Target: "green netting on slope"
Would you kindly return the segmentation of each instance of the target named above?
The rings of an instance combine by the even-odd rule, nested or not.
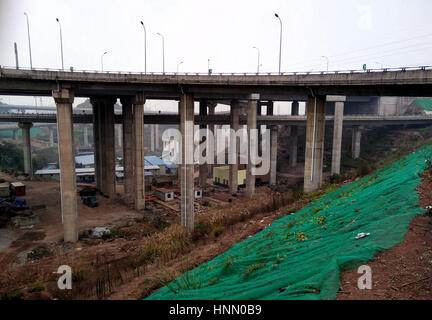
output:
[[[419,205],[419,197],[415,189],[421,182],[420,175],[426,167],[425,158],[431,159],[432,147],[428,146],[421,149],[368,176],[335,191],[314,202],[295,214],[277,220],[270,226],[254,236],[234,246],[225,253],[177,278],[169,285],[162,288],[147,299],[335,299],[340,285],[340,271],[355,268],[367,262],[378,252],[388,249],[401,242],[411,221],[415,215],[423,213]],[[369,237],[355,241],[357,233],[372,233]]]
[[[414,102],[416,105],[427,111],[432,111],[432,99],[430,98],[417,98],[419,99],[415,99]]]

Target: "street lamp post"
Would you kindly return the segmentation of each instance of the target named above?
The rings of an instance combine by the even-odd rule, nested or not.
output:
[[[62,31],[60,22],[58,18],[56,18],[56,22],[57,21],[59,25],[60,35],[61,52],[62,68],[63,71],[64,69],[64,65],[63,54],[63,50],[62,35]]]
[[[326,56],[322,56],[322,58],[326,59],[327,67],[327,73],[329,70],[329,58]]]
[[[141,22],[142,27],[143,25],[144,35],[144,62],[145,70],[145,74],[147,73],[146,64],[146,29],[144,24],[142,20]]]
[[[31,47],[30,36],[29,25],[29,21],[28,16],[26,12],[24,12],[24,14],[26,17],[27,24],[28,36],[29,49],[30,65],[30,69],[32,69],[32,60]]]
[[[258,55],[257,70],[257,74],[259,74],[260,64],[260,49],[254,46],[253,48],[257,50]]]
[[[163,74],[165,74],[165,61],[164,46],[164,37],[161,33],[157,33],[157,35],[161,36],[162,40],[162,49],[163,53],[162,51],[163,55],[162,53],[163,57]]]
[[[107,55],[107,52],[104,52],[101,56],[101,71],[103,71],[103,58],[106,53]]]
[[[281,74],[281,57],[282,41],[282,23],[281,19],[277,13],[275,13],[275,17],[279,19],[280,23],[280,44],[279,61],[279,74]]]
[[[179,71],[179,66],[184,63],[183,62],[182,60],[181,62],[177,64],[177,74]]]

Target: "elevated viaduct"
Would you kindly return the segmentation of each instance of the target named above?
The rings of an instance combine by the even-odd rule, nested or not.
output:
[[[137,211],[145,207],[143,166],[144,146],[143,132],[144,118],[143,107],[146,99],[179,100],[179,113],[176,119],[182,133],[182,162],[179,175],[181,187],[181,212],[182,224],[192,231],[194,227],[193,191],[194,187],[193,163],[184,161],[191,156],[194,146],[188,125],[196,123],[199,118],[194,116],[194,101],[199,101],[200,107],[199,115],[203,117],[214,114],[214,102],[228,102],[231,106],[229,121],[232,128],[237,129],[241,122],[245,120],[248,130],[256,129],[258,121],[269,121],[271,136],[270,183],[276,184],[275,160],[277,153],[277,121],[282,121],[279,116],[273,116],[273,101],[293,101],[291,121],[305,121],[298,117],[298,101],[306,101],[306,146],[304,178],[304,190],[309,193],[321,187],[322,181],[326,102],[332,102],[335,106],[333,120],[334,127],[332,172],[337,174],[340,164],[340,147],[342,135],[343,113],[346,96],[399,96],[412,97],[431,96],[432,69],[424,67],[417,70],[403,70],[383,72],[361,72],[277,75],[210,75],[70,72],[44,70],[20,70],[0,68],[0,94],[13,95],[52,96],[56,102],[61,176],[61,197],[64,226],[64,240],[74,242],[78,239],[73,138],[73,121],[72,104],[75,97],[90,97],[93,108],[93,124],[95,147],[95,168],[97,188],[104,194],[111,197],[115,196],[114,127],[116,120],[114,113],[114,103],[120,97],[122,108],[125,190],[126,198],[132,200]],[[255,178],[252,173],[252,162],[247,161],[246,196],[252,197],[255,187]],[[361,129],[359,125],[354,131],[353,137],[354,145],[360,144]],[[207,175],[207,165],[200,164],[200,175]],[[267,106],[267,120],[261,118],[261,108]],[[230,175],[236,176],[237,164],[231,164]],[[211,130],[214,125],[208,122],[199,124]],[[235,179],[230,179],[233,183],[230,189],[236,191]],[[244,120],[239,113],[244,112]]]

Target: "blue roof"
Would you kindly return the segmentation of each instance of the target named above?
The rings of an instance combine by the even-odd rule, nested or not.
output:
[[[94,155],[92,154],[90,155],[76,156],[75,159],[75,163],[78,163],[84,165],[93,165],[94,163]]]
[[[165,166],[170,169],[174,169],[178,168],[178,165],[174,163],[163,160],[163,158],[155,156],[145,156],[145,160],[149,162],[153,165],[161,166]]]
[[[160,157],[154,156],[145,156],[145,161],[147,161],[153,165],[157,165],[158,166],[163,165],[164,167],[165,163]]]

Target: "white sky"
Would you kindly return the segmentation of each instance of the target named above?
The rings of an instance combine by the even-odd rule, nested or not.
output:
[[[162,42],[157,32],[165,36],[165,71],[176,72],[178,62],[184,61],[179,71],[188,72],[207,72],[208,58],[213,72],[255,72],[257,67],[257,52],[252,46],[260,47],[261,72],[278,72],[280,24],[273,14],[278,12],[283,22],[282,71],[317,71],[326,69],[326,59],[321,56],[329,56],[329,70],[360,69],[365,62],[370,68],[389,67],[432,65],[432,21],[430,17],[432,1],[428,0],[222,0],[215,1],[206,0],[90,0],[0,0],[0,66],[15,66],[14,41],[18,44],[20,66],[29,67],[29,54],[25,13],[29,14],[33,67],[48,68],[61,68],[59,28],[55,18],[59,18],[62,26],[65,68],[72,66],[76,69],[100,70],[102,52],[109,51],[104,57],[104,70],[121,71],[144,71],[144,35],[140,21],[144,20],[147,30],[147,71],[162,71]],[[34,99],[29,97],[11,97],[11,103],[34,104]],[[43,98],[43,105],[53,105],[52,99]],[[9,103],[9,97],[3,97],[4,102]],[[155,109],[162,105],[157,103]]]

